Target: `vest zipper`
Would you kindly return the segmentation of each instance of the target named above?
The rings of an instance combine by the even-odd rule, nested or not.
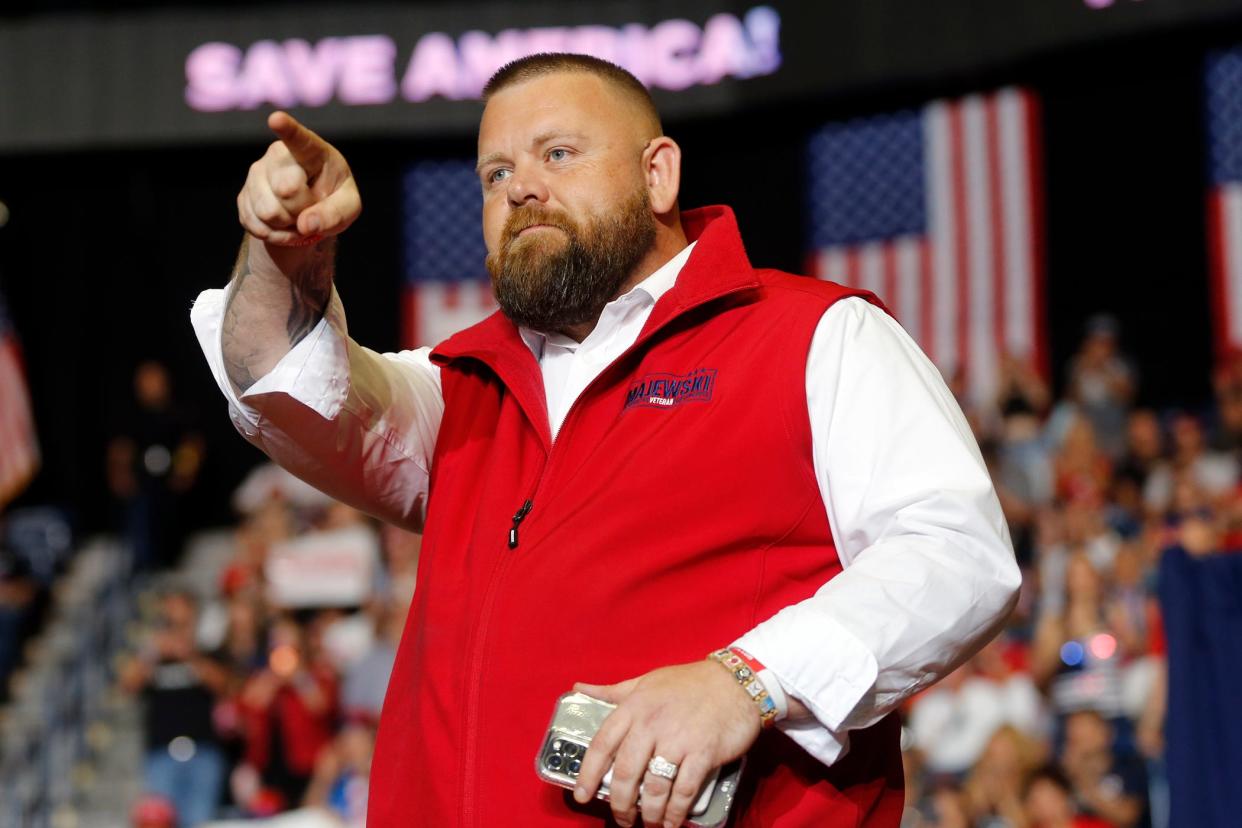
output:
[[[512,518],[512,525],[509,531],[508,540],[508,548],[512,550],[517,548],[519,544],[519,539],[518,530],[521,523],[527,516],[530,512],[533,506],[533,499],[526,499]]]

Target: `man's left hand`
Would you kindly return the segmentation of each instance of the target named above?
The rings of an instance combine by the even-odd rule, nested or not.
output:
[[[705,661],[662,668],[622,683],[605,686],[576,683],[574,690],[618,705],[590,742],[573,796],[580,803],[590,802],[609,767],[614,769],[609,791],[615,821],[626,828],[633,825],[639,809],[638,799],[641,787],[641,814],[646,825],[678,828],[683,824],[709,772],[746,753],[761,732],[759,709],[738,682],[716,662]],[[646,767],[655,755],[679,766],[673,781],[651,774]]]

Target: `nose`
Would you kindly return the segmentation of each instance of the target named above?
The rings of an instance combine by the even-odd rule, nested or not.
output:
[[[520,167],[515,169],[508,181],[507,196],[512,207],[519,207],[531,201],[546,203],[549,197],[549,192],[545,183],[535,170],[529,167]]]

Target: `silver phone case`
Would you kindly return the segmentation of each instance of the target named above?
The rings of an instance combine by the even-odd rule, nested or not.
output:
[[[546,735],[535,760],[536,772],[542,780],[571,790],[575,786],[581,761],[594,735],[615,706],[585,694],[572,692],[562,695],[557,701]],[[721,768],[705,810],[701,814],[689,817],[687,824],[699,828],[720,828],[727,820],[735,798],[745,761],[743,757]],[[602,786],[596,798],[607,800],[609,796],[606,788]]]

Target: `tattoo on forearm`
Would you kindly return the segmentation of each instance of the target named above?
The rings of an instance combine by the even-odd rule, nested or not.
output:
[[[239,307],[236,300],[250,274],[248,259],[250,238],[247,234],[243,240],[228,292],[223,317],[221,344],[224,366],[230,380],[238,390],[244,392],[252,386],[257,378],[252,375],[248,365],[257,350],[251,342],[250,347],[245,347],[240,334],[244,324],[240,318]]]
[[[294,273],[288,273],[287,293],[273,292],[271,283],[264,285],[259,277],[252,274],[249,264],[249,247],[251,240],[248,235],[243,241],[225,304],[221,336],[224,367],[231,382],[241,392],[248,390],[263,373],[256,375],[254,366],[270,355],[274,346],[284,345],[285,352],[303,339],[322,317],[331,293],[335,248],[335,239],[320,241]],[[285,303],[288,307],[285,327],[286,341],[280,344],[264,338],[262,331],[271,327],[271,313],[279,313]]]
[[[314,248],[313,255],[290,280],[291,305],[286,325],[291,347],[299,343],[319,321],[330,298],[335,250],[335,238],[319,242]]]

